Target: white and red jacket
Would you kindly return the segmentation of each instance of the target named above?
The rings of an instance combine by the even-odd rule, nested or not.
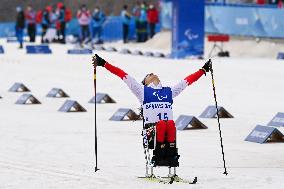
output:
[[[31,11],[27,11],[25,14],[26,20],[28,25],[31,25],[36,24],[36,12],[32,10]]]
[[[152,85],[145,86],[138,82],[132,77],[119,68],[116,67],[106,62],[105,67],[107,70],[121,78],[127,85],[134,95],[138,98],[139,102],[143,105],[143,115],[145,123],[156,123],[160,120],[173,120],[172,105],[172,99],[179,95],[186,87],[190,85],[196,81],[204,74],[204,70],[200,70],[188,76],[175,85],[171,87],[162,87],[161,83],[158,86]]]
[[[84,11],[80,10],[77,12],[77,17],[79,24],[79,25],[84,26],[86,26],[90,24],[91,20],[91,14],[89,10]]]

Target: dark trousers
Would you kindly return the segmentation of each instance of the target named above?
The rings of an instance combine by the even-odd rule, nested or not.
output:
[[[42,26],[41,41],[41,43],[42,43],[46,42],[43,40],[43,38],[45,35],[47,31],[48,27],[48,25],[44,24],[40,25]]]
[[[31,42],[35,42],[36,32],[36,24],[28,24],[27,30],[30,41]]]
[[[20,45],[20,48],[23,48],[23,40],[24,32],[24,28],[16,28],[16,36],[18,41]]]
[[[90,37],[90,30],[89,25],[81,25],[81,42],[82,42],[88,38]]]
[[[151,23],[149,24],[150,32],[150,38],[152,38],[155,34],[155,28],[156,24],[155,23]]]
[[[135,20],[135,25],[136,37],[136,41],[139,42],[140,42],[140,30],[139,32],[140,28],[140,24],[138,20],[136,22]]]
[[[65,43],[65,37],[66,23],[65,22],[61,22],[60,24],[59,35],[59,40],[61,43]]]
[[[92,37],[93,39],[97,39],[99,42],[101,40],[102,28],[103,27],[99,26],[97,27],[93,27],[93,33],[92,31],[93,36]]]
[[[146,22],[142,22],[140,23],[141,27],[140,33],[141,31],[140,36],[141,34],[140,38],[141,38],[139,42],[143,42],[147,41],[148,37],[147,26],[148,23],[145,21]]]
[[[129,29],[129,25],[127,24],[123,24],[123,42],[126,43],[128,42]]]

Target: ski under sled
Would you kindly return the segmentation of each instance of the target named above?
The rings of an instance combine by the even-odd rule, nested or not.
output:
[[[171,174],[171,167],[169,167],[169,173],[167,177],[165,177],[155,176],[153,173],[153,167],[151,167],[151,174],[148,174],[148,172],[146,172],[146,176],[137,178],[142,179],[148,181],[160,183],[167,184],[171,184],[175,182],[185,183],[190,184],[196,184],[197,182],[197,177],[193,177],[195,178],[191,180],[185,179],[184,179],[180,177],[176,174],[176,167],[174,167],[174,174]]]
[[[197,177],[194,177],[194,179],[190,180],[182,178],[177,175],[170,176],[166,177],[161,177],[153,175],[149,175],[151,176],[139,177],[137,178],[142,179],[147,181],[160,183],[165,184],[173,184],[175,182],[190,184],[196,184],[197,182]]]

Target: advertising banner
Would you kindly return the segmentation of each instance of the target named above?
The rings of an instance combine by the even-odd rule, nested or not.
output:
[[[191,56],[198,57],[202,57],[204,53],[204,22],[205,8],[204,1],[196,0],[173,0],[172,3],[172,14],[173,18],[172,19],[172,49],[171,58],[182,58]]]

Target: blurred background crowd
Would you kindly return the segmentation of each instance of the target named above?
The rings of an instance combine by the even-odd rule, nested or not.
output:
[[[129,43],[129,27],[131,20],[135,20],[135,26],[136,42],[144,42],[155,35],[156,31],[156,26],[159,22],[160,15],[159,14],[160,11],[159,0],[137,1],[124,0],[119,3],[109,0],[98,0],[93,3],[86,1],[65,1],[59,2],[55,0],[45,1],[40,0],[36,1],[30,1],[28,0],[23,3],[22,1],[15,0],[1,3],[0,12],[0,18],[1,22],[15,20],[16,25],[15,29],[15,33],[20,43],[20,48],[23,48],[23,38],[25,30],[29,38],[29,42],[35,42],[37,34],[39,34],[41,38],[41,43],[47,43],[56,42],[64,44],[66,43],[66,31],[68,23],[75,19],[79,27],[77,34],[78,41],[82,44],[90,43],[95,44],[99,44],[103,43],[102,35],[106,21],[108,16],[120,16],[122,22],[121,26],[122,30],[122,38],[124,43]],[[206,3],[217,4],[240,4],[249,5],[249,4],[261,6],[273,5],[282,8],[282,0],[206,0]],[[11,7],[15,7],[13,11],[9,10]]]
[[[59,42],[63,44],[66,43],[66,26],[73,18],[77,19],[80,28],[78,36],[79,36],[80,43],[87,43],[91,42],[97,44],[103,43],[102,36],[103,27],[106,20],[106,13],[102,10],[100,6],[97,6],[92,10],[85,4],[80,5],[79,9],[74,12],[62,2],[58,2],[55,6],[47,6],[36,11],[32,4],[28,5],[27,7],[17,6],[16,11],[17,12],[16,19],[16,35],[20,43],[20,48],[23,48],[23,41],[24,31],[26,28],[29,39],[29,42],[35,42],[37,31],[37,25],[41,25],[41,43]],[[155,3],[150,3],[137,1],[133,7],[130,7],[126,4],[121,7],[120,15],[122,20],[123,36],[123,42],[127,44],[128,40],[130,19],[135,19],[135,27],[137,38],[137,42],[144,42],[153,37],[155,33],[155,27],[159,20],[159,13]]]

